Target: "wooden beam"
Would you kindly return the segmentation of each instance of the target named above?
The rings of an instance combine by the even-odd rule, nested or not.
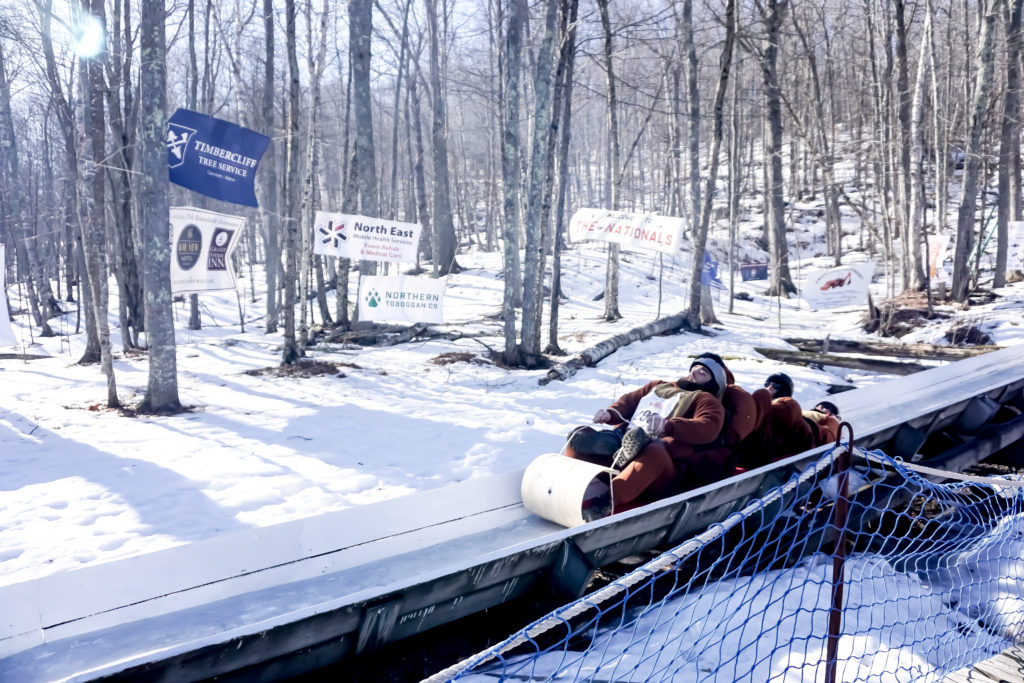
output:
[[[805,365],[827,365],[893,374],[909,375],[935,366],[922,365],[917,363],[882,359],[862,356],[848,356],[800,351],[793,351],[761,347],[754,347],[755,351],[771,359],[786,363]]]
[[[994,346],[938,346],[930,344],[897,344],[881,342],[834,339],[825,339],[797,338],[787,338],[786,341],[802,351],[817,352],[859,353],[863,354],[909,358],[924,358],[938,360],[958,360],[997,350],[1002,347]]]

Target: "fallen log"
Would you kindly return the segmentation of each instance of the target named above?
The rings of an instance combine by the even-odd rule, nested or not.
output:
[[[0,360],[21,360],[26,361],[30,360],[50,358],[52,356],[24,353],[0,353]]]
[[[616,335],[605,340],[596,345],[585,350],[573,358],[548,370],[545,376],[538,380],[539,385],[543,386],[555,380],[564,380],[573,375],[581,368],[593,366],[616,350],[633,342],[649,338],[656,335],[679,329],[684,323],[686,319],[685,312],[659,319]]]
[[[827,353],[831,352],[846,353],[859,353],[871,355],[942,360],[958,360],[1001,349],[1001,347],[989,345],[983,346],[940,346],[929,344],[895,344],[882,342],[833,339],[788,338],[784,340],[802,351]]]
[[[911,374],[934,367],[912,362],[898,361],[851,355],[847,356],[801,351],[793,351],[761,347],[754,347],[755,351],[771,359],[787,363],[806,365],[814,364],[835,366],[900,375],[906,375]]]

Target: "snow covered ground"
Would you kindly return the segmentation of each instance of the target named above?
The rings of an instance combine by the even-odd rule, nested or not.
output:
[[[105,409],[106,383],[98,366],[77,366],[84,340],[74,332],[74,311],[56,323],[57,338],[33,338],[19,314],[13,326],[23,347],[0,349],[46,355],[46,359],[0,361],[0,586],[256,527],[262,527],[520,469],[540,453],[560,450],[566,433],[621,394],[653,378],[675,379],[688,369],[691,357],[705,350],[721,353],[743,387],[759,387],[767,375],[782,368],[796,380],[796,399],[807,405],[821,399],[830,384],[864,385],[884,381],[885,376],[836,368],[782,367],[752,351],[755,345],[785,348],[785,336],[867,337],[859,327],[864,307],[813,312],[801,301],[763,297],[764,280],[736,284],[754,300],[736,301],[733,315],[723,292],[716,305],[722,324],[707,327],[708,335],[678,334],[631,345],[565,381],[538,386],[542,371],[505,370],[490,363],[487,350],[502,348],[500,254],[474,252],[458,257],[466,271],[450,277],[444,303],[446,329],[493,335],[456,341],[420,341],[375,349],[322,345],[308,349],[312,358],[338,363],[343,376],[284,377],[246,373],[279,364],[280,336],[262,334],[263,301],[249,302],[252,283],[243,279],[246,332],[241,334],[234,292],[202,294],[203,330],[188,331],[186,304],[176,304],[180,398],[192,410],[173,417],[127,417]],[[601,292],[606,260],[601,245],[575,245],[563,259],[564,286],[570,300],[560,310],[560,344],[570,355],[658,315],[658,255],[623,254],[620,309],[623,320],[602,323],[603,302],[592,299]],[[1024,341],[1024,285],[1016,283],[991,304],[960,313],[1005,346]],[[121,402],[131,406],[142,399],[147,380],[146,357],[123,357],[114,316],[115,369]],[[684,310],[686,266],[682,256],[665,260],[661,316]],[[917,331],[903,340],[942,343],[949,319]],[[452,351],[474,354],[472,362],[440,364],[431,361]],[[829,266],[828,259],[803,259],[803,274]],[[883,277],[871,285],[878,300],[887,291]],[[8,288],[14,310],[21,309],[18,288]]]

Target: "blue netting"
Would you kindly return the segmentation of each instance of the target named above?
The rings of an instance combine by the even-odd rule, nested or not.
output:
[[[605,587],[544,617],[500,644],[435,677],[471,681],[824,681],[828,664],[829,620],[835,586],[842,585],[841,629],[834,632],[836,681],[931,681],[997,654],[1024,638],[1024,491],[1016,478],[937,484],[880,452],[854,451],[849,479],[849,516],[845,528],[845,562],[837,564],[840,531],[836,522],[838,481],[832,452],[729,518]]]

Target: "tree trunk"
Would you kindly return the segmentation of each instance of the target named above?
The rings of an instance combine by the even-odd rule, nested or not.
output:
[[[558,185],[554,216],[554,232],[550,310],[548,342],[545,352],[559,355],[563,353],[558,344],[558,314],[561,295],[561,252],[565,249],[564,232],[565,202],[569,177],[569,145],[571,134],[572,97],[574,74],[578,0],[564,0],[562,8],[562,32],[563,36],[560,61],[562,65],[561,80],[562,84],[560,134],[558,157]]]
[[[353,0],[349,3],[350,19],[350,38],[352,85],[352,99],[355,121],[355,132],[354,149],[358,179],[359,212],[364,216],[379,217],[378,193],[370,79],[372,20],[372,0]],[[377,274],[376,261],[360,261],[359,276]]]
[[[142,235],[143,267],[149,370],[147,389],[139,410],[146,413],[165,414],[180,410],[176,369],[176,355],[170,280],[169,212],[166,137],[166,71],[165,0],[142,0],[139,31],[140,51],[140,130],[138,139],[141,176],[139,181],[138,206]]]
[[[314,204],[320,147],[316,134],[318,127],[321,98],[321,82],[325,64],[329,5],[327,0],[323,0],[319,18],[319,29],[316,35],[312,32],[311,3],[306,4],[307,27],[310,45],[319,45],[315,56],[309,55],[307,66],[310,75],[309,118],[306,131],[304,172],[303,177],[300,227],[302,266],[303,272],[311,272],[315,267],[317,278],[316,294],[324,324],[330,322],[323,287],[323,278],[319,266],[320,257],[313,257],[312,244],[307,227],[313,225]],[[303,324],[300,339],[300,349],[303,356],[308,342],[308,326]],[[310,288],[308,281],[300,290],[304,299]]]
[[[94,57],[82,61],[83,83],[84,129],[90,144],[84,146],[80,157],[80,177],[85,191],[81,221],[81,227],[87,260],[87,278],[91,292],[92,310],[98,335],[101,367],[107,381],[107,408],[119,408],[111,351],[109,322],[107,316],[109,300],[107,259],[106,252],[106,179],[102,171],[106,158],[106,136],[104,100],[105,84],[103,70],[104,50]],[[93,0],[87,10],[105,27],[105,0]]]
[[[296,11],[295,0],[286,0],[286,46],[289,80],[286,125],[287,134],[286,155],[286,203],[283,213],[286,224],[285,240],[284,301],[284,328],[282,350],[282,364],[294,364],[303,354],[297,342],[295,312],[299,271],[299,237],[298,233],[300,176],[299,164],[300,118],[299,72],[296,45]],[[355,16],[357,3],[353,2],[351,6]]]
[[[921,274],[916,272],[913,265],[914,254],[918,251],[917,246],[918,242],[914,237],[910,211],[912,203],[911,166],[912,127],[911,116],[912,103],[909,82],[909,69],[907,49],[907,28],[905,16],[906,5],[905,0],[895,0],[893,5],[896,26],[895,37],[895,44],[897,79],[897,113],[899,128],[899,164],[898,221],[902,247],[901,254],[901,274],[903,289],[914,287]]]
[[[725,97],[727,92],[736,30],[736,0],[727,0],[724,19],[726,32],[720,59],[719,77],[712,109],[713,122],[712,145],[709,155],[709,167],[707,185],[703,194],[704,200],[697,229],[694,236],[694,248],[691,274],[687,320],[692,330],[701,330],[701,322],[714,322],[714,313],[710,303],[709,287],[702,285],[702,275],[707,236],[713,208],[721,144],[723,138],[724,122],[723,110]],[[709,311],[702,311],[702,298],[707,301],[703,303]]]
[[[1001,123],[998,180],[998,227],[997,246],[993,287],[998,288],[1005,286],[1008,255],[1008,222],[1014,220],[1020,209],[1020,188],[1019,165],[1013,162],[1019,160],[1020,140],[1020,73],[1022,8],[1024,0],[1010,0],[1005,19],[1007,49],[1006,92]]]
[[[108,174],[114,195],[113,217],[114,221],[114,267],[120,300],[119,311],[123,349],[128,350],[138,348],[140,334],[144,329],[144,308],[135,220],[132,211],[133,192],[132,175],[137,126],[137,111],[133,92],[132,73],[133,69],[132,52],[128,47],[134,33],[131,22],[131,0],[124,0],[123,8],[120,0],[115,0],[113,8],[113,29],[110,34],[115,49],[108,52],[108,74],[107,103],[110,114],[109,123],[114,142]]]
[[[786,236],[782,154],[783,142],[783,132],[781,116],[781,87],[779,82],[777,64],[782,22],[787,5],[784,0],[768,0],[766,5],[768,12],[762,16],[766,26],[765,47],[760,57],[765,99],[764,115],[768,131],[768,138],[765,145],[765,152],[767,173],[768,227],[771,262],[771,280],[768,295],[787,296],[797,290],[792,282],[788,262],[788,246]]]
[[[434,176],[433,189],[433,267],[434,278],[461,270],[456,261],[456,239],[452,214],[448,159],[448,126],[446,104],[446,94],[442,87],[439,41],[442,37],[439,28],[437,12],[437,0],[425,0],[428,20],[430,76],[433,108],[432,125],[432,156]]]
[[[604,59],[607,93],[607,117],[609,134],[608,165],[607,173],[609,187],[608,208],[613,211],[618,210],[619,194],[621,175],[619,170],[620,162],[620,153],[617,104],[613,63],[613,49],[612,34],[608,9],[608,0],[597,0],[602,24]],[[622,318],[618,307],[619,257],[619,245],[611,242],[608,246],[608,254],[604,298],[605,306],[603,318],[607,321],[613,321]]]
[[[506,364],[515,364],[517,360],[515,314],[518,277],[518,227],[516,223],[520,192],[519,87],[522,35],[528,10],[526,0],[513,0],[506,36],[507,79],[504,90],[505,98],[505,110],[502,141],[504,263],[504,284],[502,313],[504,321],[504,360]]]
[[[521,361],[528,368],[538,367],[541,362],[540,349],[542,314],[544,296],[543,281],[545,262],[545,231],[543,205],[551,200],[544,194],[552,153],[549,141],[552,137],[552,125],[557,126],[552,117],[551,86],[554,63],[553,56],[558,4],[557,0],[546,0],[545,31],[537,59],[534,87],[535,99],[533,137],[527,204]]]
[[[963,191],[957,214],[957,231],[952,282],[952,296],[956,301],[963,302],[967,299],[970,280],[970,267],[969,258],[973,244],[973,234],[975,229],[978,186],[983,151],[982,140],[994,68],[995,21],[1002,10],[1003,0],[993,0],[989,6],[982,23],[975,89],[965,156]]]
[[[279,307],[279,295],[278,278],[281,271],[281,250],[278,213],[278,194],[277,161],[274,108],[275,38],[275,13],[273,0],[263,0],[264,47],[265,55],[261,107],[263,128],[271,140],[262,159],[260,177],[261,196],[260,207],[266,243],[265,270],[266,292],[266,312],[264,324],[265,333],[270,334],[278,331]]]

